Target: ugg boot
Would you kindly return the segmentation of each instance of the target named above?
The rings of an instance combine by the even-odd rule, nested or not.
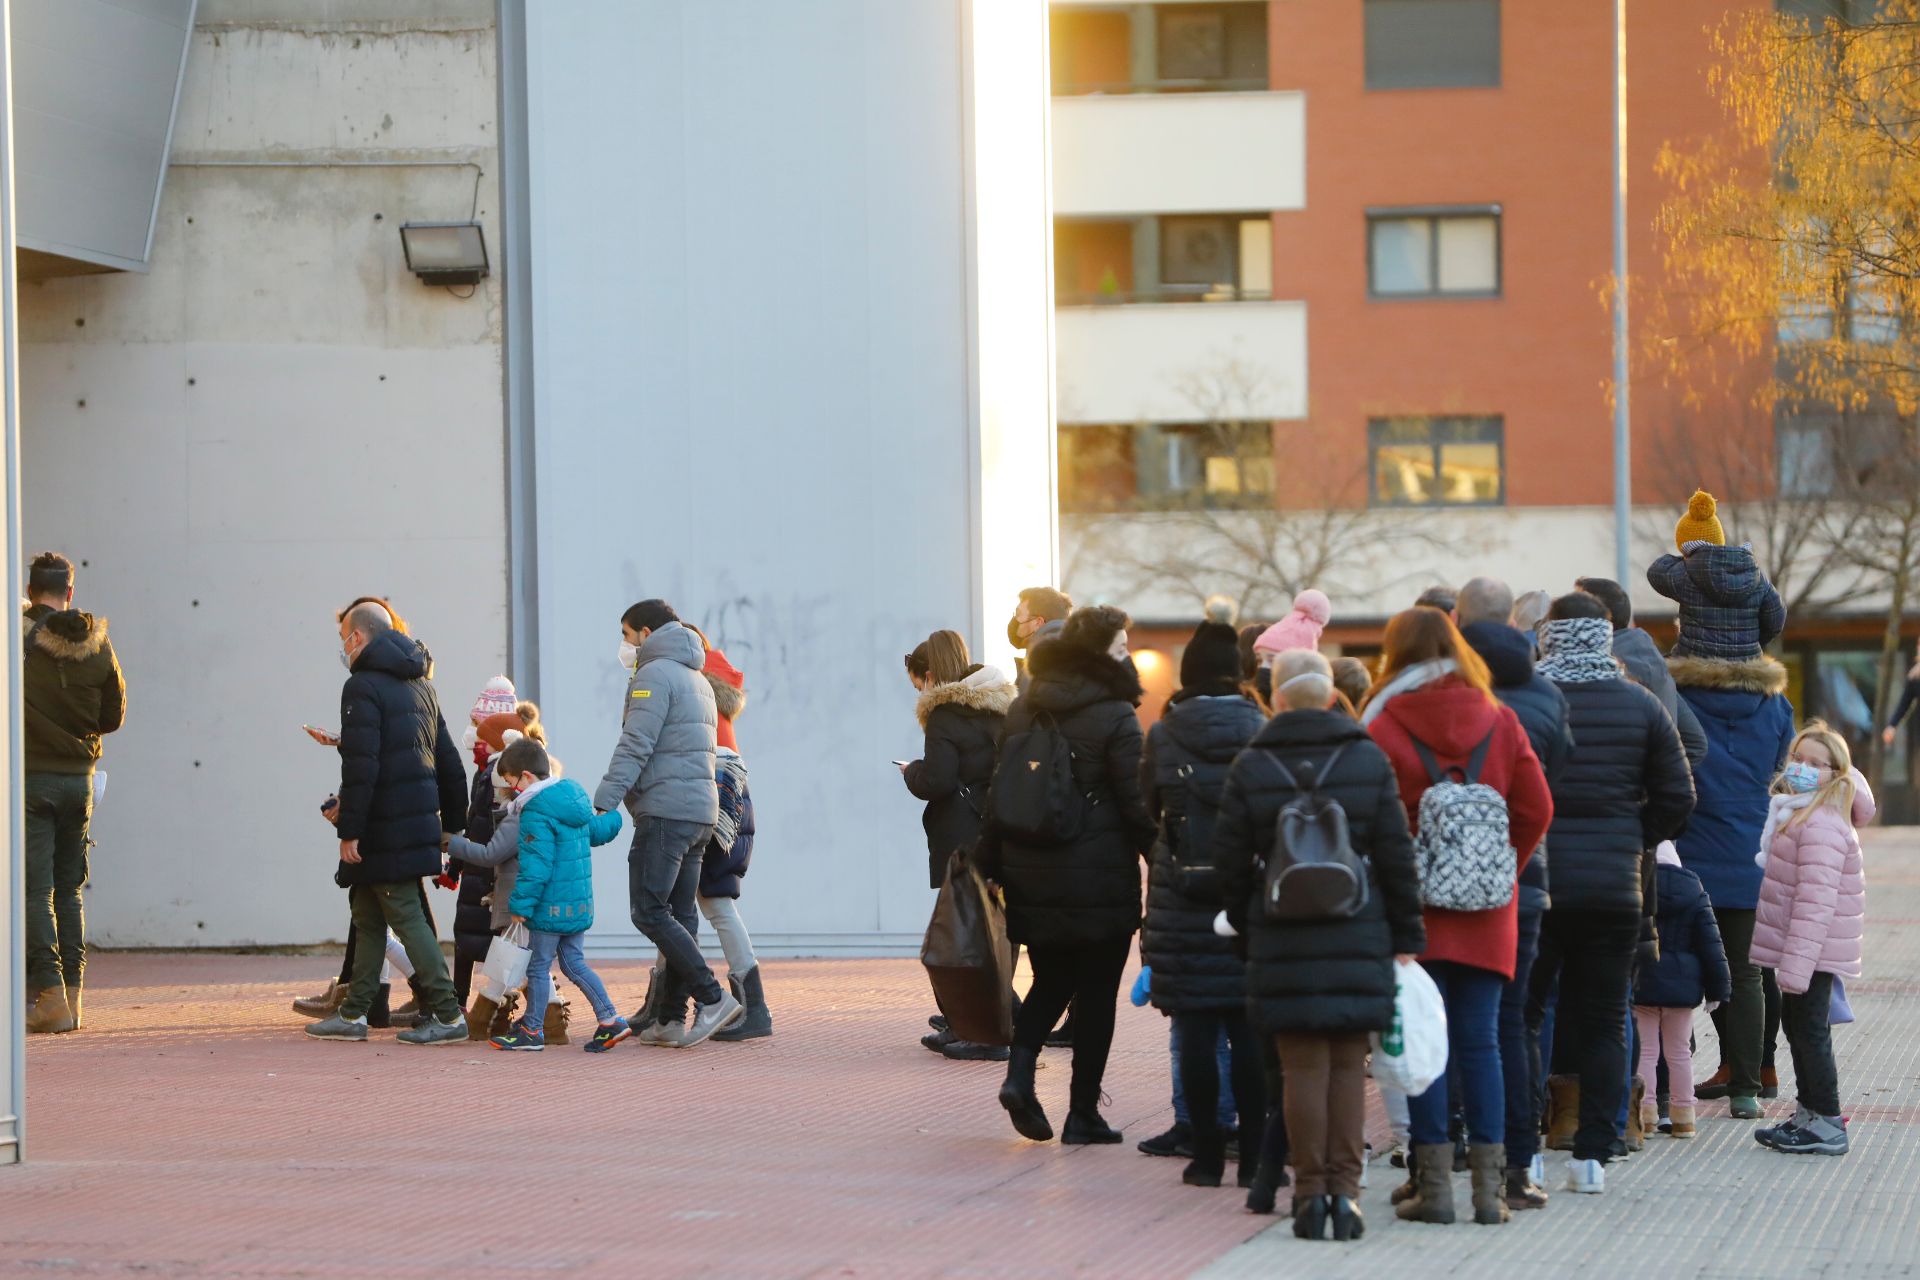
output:
[[[1645,1083],[1637,1077],[1632,1081],[1624,1140],[1629,1151],[1636,1152],[1643,1150],[1648,1126],[1644,1123],[1643,1110],[1645,1106]]]
[[[1579,1124],[1580,1092],[1579,1077],[1572,1075],[1555,1075],[1548,1078],[1549,1097],[1547,1129],[1545,1145],[1547,1149],[1559,1151],[1572,1151]]]
[[[1051,1140],[1054,1132],[1035,1093],[1036,1052],[1017,1045],[1011,1048],[1007,1075],[998,1096],[1001,1105],[1006,1109],[1017,1132],[1031,1141],[1042,1142]]]
[[[728,975],[736,997],[745,1007],[747,1014],[732,1026],[715,1034],[713,1040],[732,1042],[769,1037],[773,1034],[770,1012],[765,999],[761,967],[757,964],[741,978]]]
[[[492,1026],[498,1007],[495,1001],[485,996],[475,996],[465,1015],[467,1020],[469,1042],[484,1042],[489,1040]]]
[[[1452,1142],[1436,1144],[1424,1144],[1415,1146],[1415,1193],[1397,1204],[1396,1214],[1401,1220],[1451,1225],[1456,1220],[1452,1182]]]
[[[565,1045],[569,1043],[567,1031],[570,1020],[570,1008],[558,999],[554,999],[549,1002],[544,1017],[544,1038],[547,1045]]]
[[[292,1003],[293,1011],[305,1018],[323,1019],[335,1012],[344,1001],[350,990],[350,984],[334,980],[318,995],[295,999]]]
[[[1510,1221],[1511,1214],[1505,1195],[1505,1149],[1503,1144],[1484,1143],[1469,1145],[1469,1160],[1475,1223],[1482,1225],[1499,1225]]]
[[[492,1024],[488,1030],[488,1038],[506,1035],[511,1031],[518,1016],[521,997],[519,991],[507,992],[504,1000],[495,1007]]]
[[[25,1019],[25,1030],[31,1034],[65,1033],[75,1029],[75,1023],[65,989],[59,985],[39,992]]]
[[[1675,1139],[1694,1139],[1697,1135],[1696,1109],[1692,1107],[1672,1106],[1670,1110],[1671,1129],[1670,1136]]]

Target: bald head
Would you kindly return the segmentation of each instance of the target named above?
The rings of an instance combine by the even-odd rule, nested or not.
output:
[[[1511,590],[1504,582],[1488,577],[1476,577],[1467,582],[1458,593],[1456,607],[1457,623],[1462,627],[1480,622],[1509,623],[1514,608],[1514,598]]]
[[[365,640],[370,640],[393,629],[392,618],[384,606],[372,601],[356,605],[348,611],[343,621],[344,630],[358,634]]]
[[[1271,675],[1274,700],[1286,710],[1325,709],[1332,701],[1334,686],[1331,664],[1323,655],[1314,650],[1294,649],[1283,651],[1277,658]]]

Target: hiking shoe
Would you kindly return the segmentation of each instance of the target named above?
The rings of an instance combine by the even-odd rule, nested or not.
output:
[[[1604,1190],[1604,1166],[1599,1160],[1569,1160],[1567,1188],[1569,1192],[1581,1194],[1602,1194]]]
[[[657,1047],[677,1047],[684,1030],[683,1025],[669,1022],[652,1022],[636,1034],[637,1043]]]
[[[604,1053],[633,1034],[630,1024],[626,1019],[617,1017],[612,1023],[604,1023],[597,1026],[594,1035],[583,1048],[589,1053]]]
[[[697,1004],[693,1020],[674,1047],[684,1048],[697,1046],[719,1031],[731,1026],[745,1016],[745,1007],[730,993],[723,990],[719,999],[711,1004]]]
[[[468,1028],[463,1014],[457,1014],[452,1021],[443,1021],[434,1015],[429,1015],[426,1020],[415,1026],[399,1032],[396,1038],[400,1043],[412,1045],[437,1045],[467,1042]]]
[[[517,1022],[504,1034],[493,1037],[490,1043],[494,1049],[508,1051],[543,1051],[546,1045],[544,1031],[529,1027],[524,1021]]]
[[[1756,1141],[1762,1145],[1772,1147],[1785,1131],[1809,1122],[1814,1118],[1813,1113],[1803,1106],[1797,1106],[1793,1116],[1788,1120],[1776,1125],[1759,1127],[1752,1131]]]
[[[942,1051],[944,1056],[950,1060],[973,1061],[1007,1061],[1009,1056],[1008,1047],[961,1040],[951,1040]]]
[[[1761,1118],[1762,1112],[1758,1101],[1755,1097],[1731,1096],[1729,1100],[1729,1116],[1734,1119],[1752,1120]]]
[[[1792,1154],[1817,1154],[1840,1156],[1848,1153],[1850,1144],[1845,1126],[1835,1118],[1816,1117],[1803,1124],[1786,1126],[1768,1145],[1775,1150]]]
[[[365,1017],[348,1019],[336,1012],[325,1019],[308,1025],[305,1029],[305,1035],[315,1039],[366,1042],[368,1036],[368,1024]]]
[[[1193,1158],[1191,1125],[1176,1121],[1168,1131],[1137,1143],[1137,1150],[1146,1155],[1158,1157],[1176,1157]]]

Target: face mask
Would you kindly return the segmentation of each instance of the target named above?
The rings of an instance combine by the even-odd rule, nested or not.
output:
[[[618,662],[622,668],[631,671],[637,669],[639,651],[637,646],[623,640],[618,647]]]
[[[462,742],[462,749],[472,752],[478,743],[478,734],[477,727],[470,722],[463,735]]]
[[[1021,631],[1021,623],[1017,616],[1010,618],[1007,628],[1007,636],[1011,644],[1017,649],[1025,649],[1026,640]]]
[[[1796,794],[1806,794],[1818,789],[1820,776],[1819,770],[1811,764],[1795,761],[1788,764],[1783,771],[1782,776],[1790,791]]]
[[[340,650],[338,655],[342,665],[346,669],[352,671],[352,657],[346,647],[343,646]]]

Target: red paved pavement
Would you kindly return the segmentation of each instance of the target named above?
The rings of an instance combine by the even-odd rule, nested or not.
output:
[[[1131,1144],[1168,1123],[1166,1021],[1125,1005],[1107,1085],[1126,1146],[1072,1149],[1019,1141],[994,1099],[1002,1067],[940,1060],[917,1045],[931,1001],[913,961],[768,961],[767,988],[778,1031],[772,1040],[677,1051],[627,1044],[600,1058],[572,1048],[512,1056],[477,1047],[405,1048],[380,1031],[368,1045],[305,1042],[287,1000],[324,984],[330,964],[318,957],[105,954],[89,968],[88,1030],[29,1044],[29,1166],[0,1172],[0,1273],[43,1275],[511,1274],[531,1271],[660,1277],[1172,1276],[1198,1269],[1273,1221],[1244,1214],[1239,1192],[1182,1187],[1179,1162],[1138,1156]],[[1068,1054],[1051,1050],[1040,1091],[1057,1124],[1064,1115]],[[632,962],[602,969],[623,1009],[639,1001],[645,970]]]

